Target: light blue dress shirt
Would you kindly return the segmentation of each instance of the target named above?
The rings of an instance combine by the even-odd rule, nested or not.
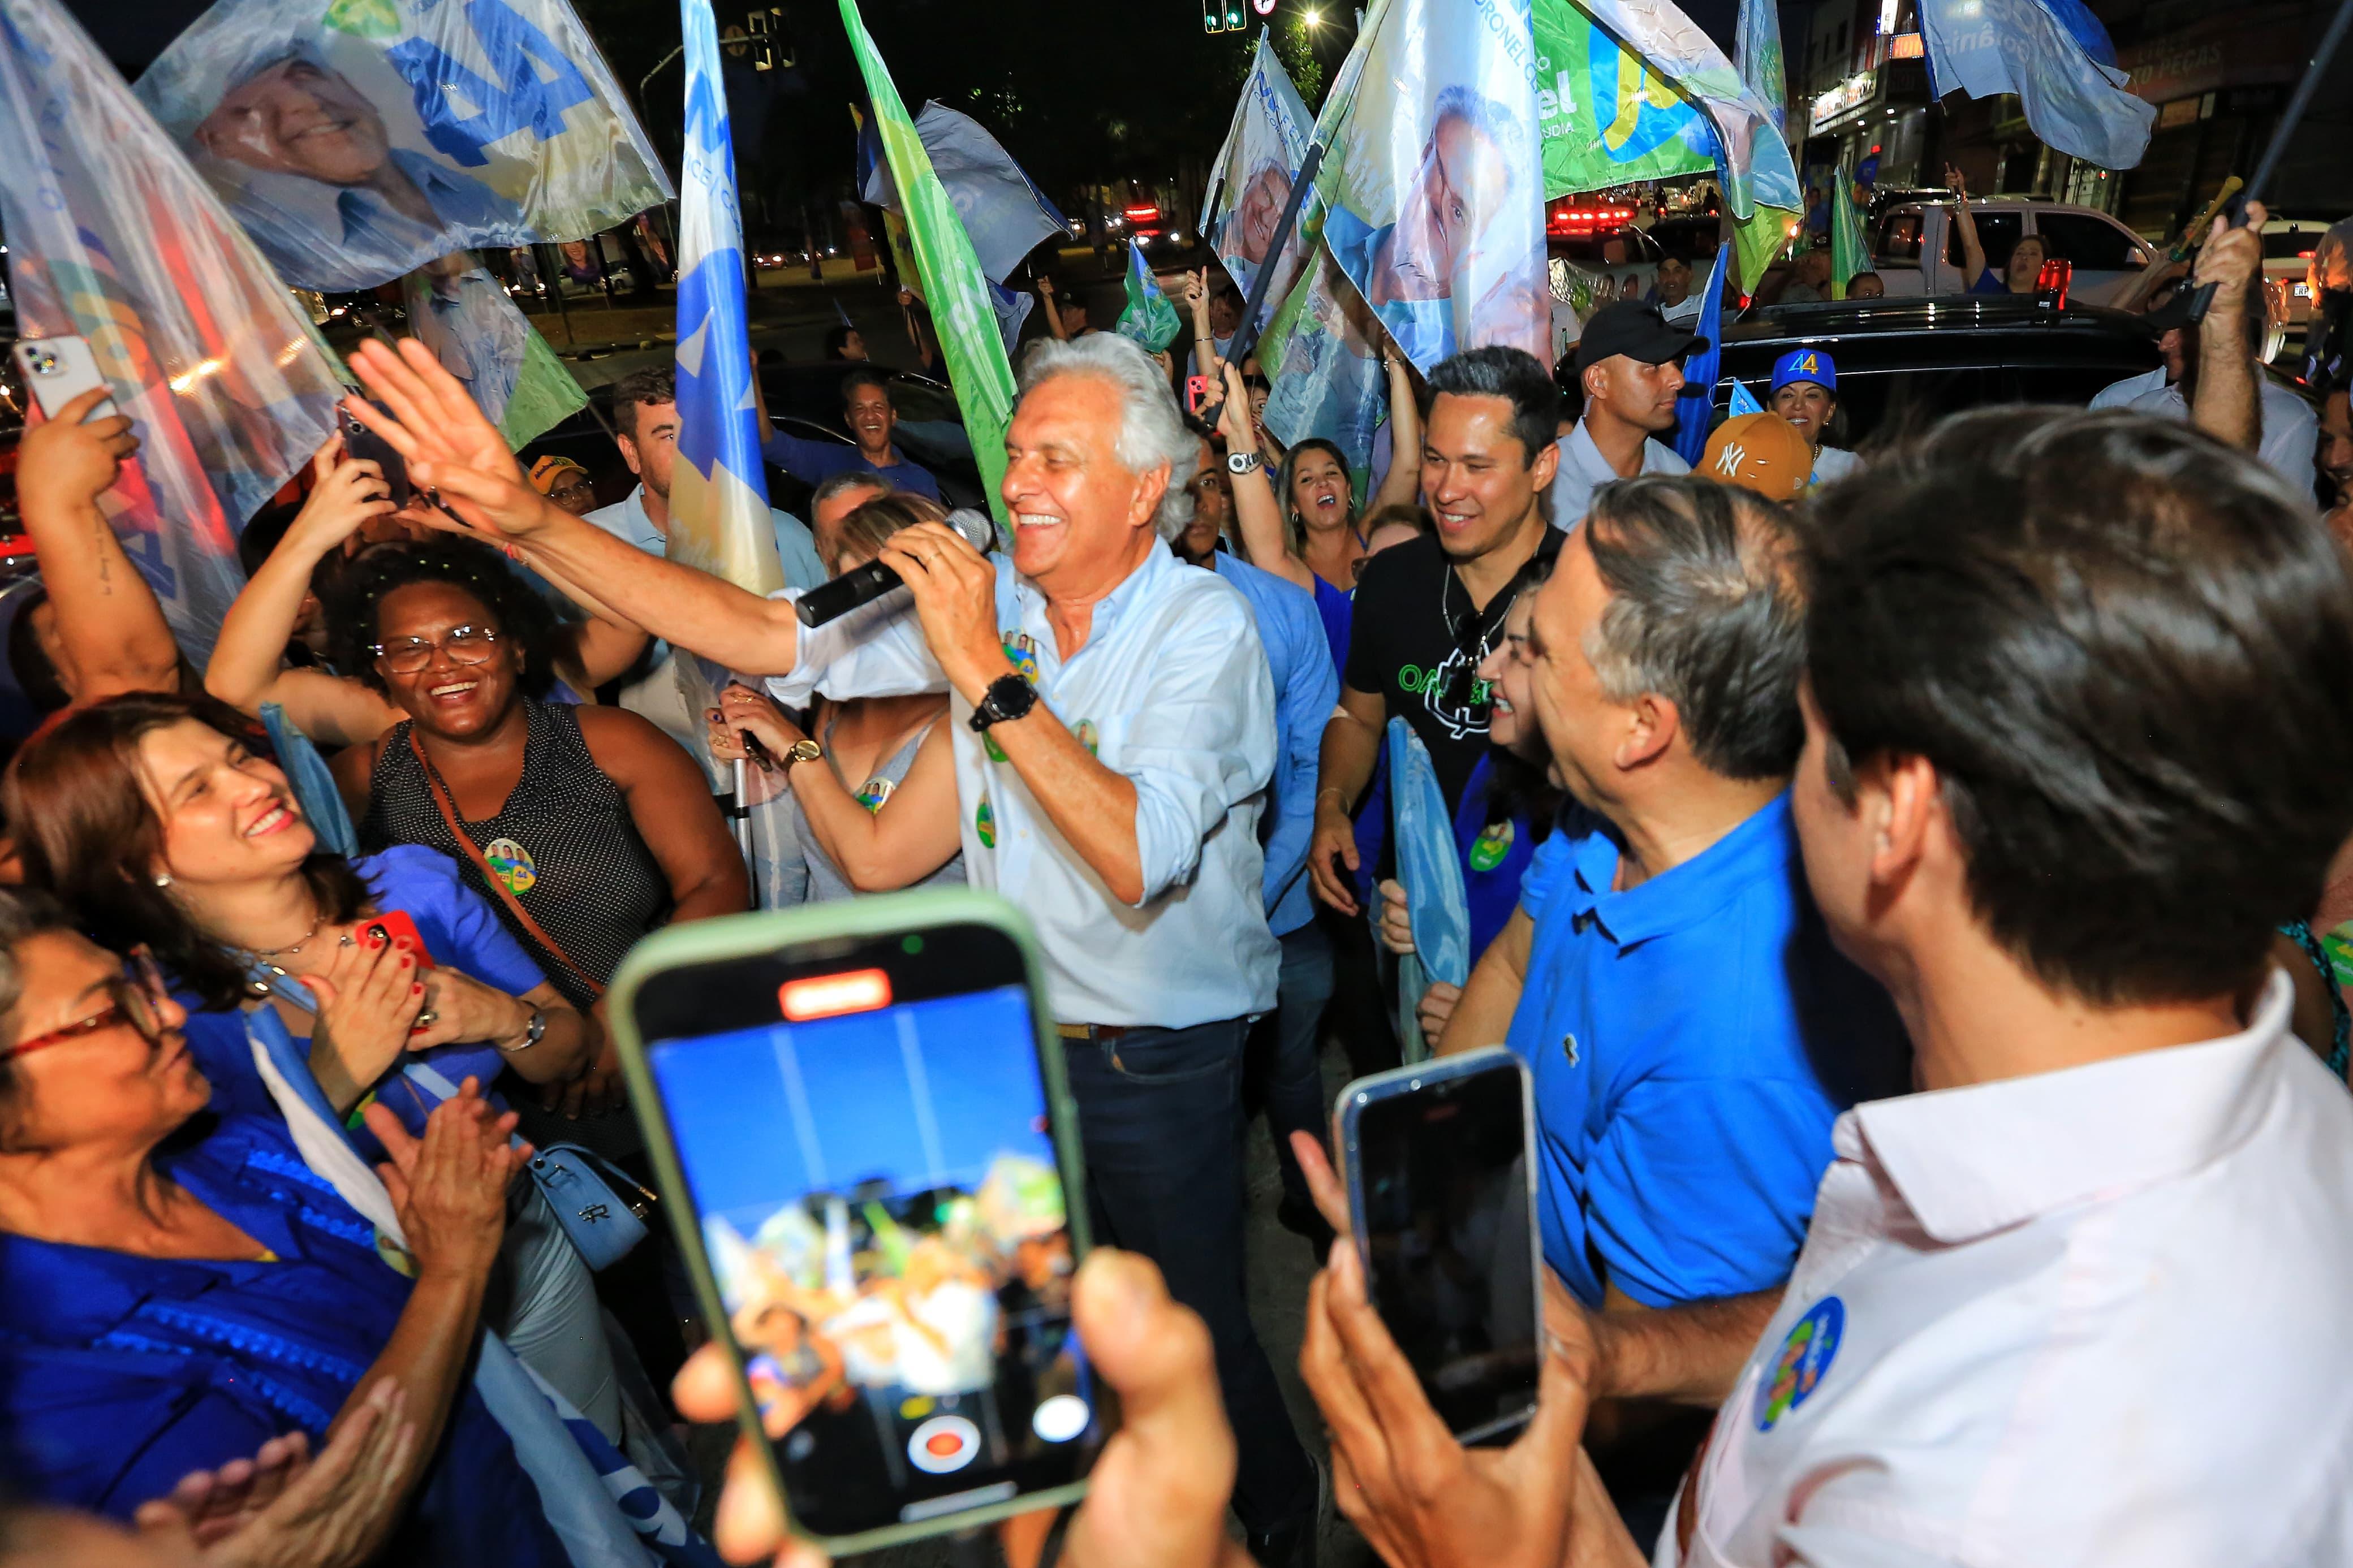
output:
[[[1556,479],[1549,490],[1552,525],[1566,531],[1574,528],[1588,512],[1594,489],[1620,477],[1600,453],[1581,419],[1567,436],[1556,440],[1559,458]],[[1690,471],[1689,465],[1671,447],[1653,438],[1644,439],[1640,474],[1680,475]]]
[[[1278,760],[1271,789],[1272,825],[1264,840],[1263,892],[1270,927],[1277,938],[1292,933],[1314,918],[1305,859],[1313,836],[1320,742],[1324,725],[1337,703],[1339,680],[1314,597],[1297,586],[1220,550],[1211,556],[1213,570],[1241,592],[1248,602],[1269,663],[1274,693]]]
[[[771,518],[781,563],[787,585],[805,590],[827,582],[828,574],[818,557],[809,528],[790,514],[771,507]],[[667,536],[652,524],[643,504],[642,484],[620,502],[586,514],[585,521],[649,554],[667,558]]]
[[[950,695],[964,857],[970,886],[1001,894],[1020,908],[1038,930],[1054,1014],[1063,1023],[1178,1028],[1268,1012],[1275,1005],[1280,951],[1265,917],[1258,823],[1277,763],[1274,683],[1248,603],[1231,585],[1155,546],[1134,572],[1095,606],[1087,643],[1067,662],[1059,654],[1044,594],[1018,575],[1009,558],[995,556],[999,633],[1015,665],[1099,762],[1132,781],[1144,898],[1133,907],[1119,900],[1061,835],[1018,773],[970,728],[971,703]],[[942,689],[945,683],[905,595],[899,591],[821,627],[800,629],[796,669],[768,680],[770,692],[787,706],[805,706],[813,691],[838,699]]]

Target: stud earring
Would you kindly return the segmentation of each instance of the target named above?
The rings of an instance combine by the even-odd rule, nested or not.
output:
[[[174,879],[167,874],[158,874],[153,879],[154,886],[159,889],[166,889],[172,885]]]

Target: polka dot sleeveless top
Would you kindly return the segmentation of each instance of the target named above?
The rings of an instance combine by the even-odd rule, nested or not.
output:
[[[575,710],[565,705],[527,702],[528,732],[522,774],[497,814],[463,823],[494,873],[575,963],[600,984],[607,981],[631,945],[662,922],[670,909],[667,879],[634,825],[621,789],[597,767],[580,731]],[[453,836],[433,799],[422,765],[408,742],[412,723],[405,721],[384,739],[372,773],[369,811],[359,830],[363,847],[374,851],[395,844],[423,844],[452,858],[468,886],[486,900],[561,994],[585,1012],[596,997],[518,921]]]

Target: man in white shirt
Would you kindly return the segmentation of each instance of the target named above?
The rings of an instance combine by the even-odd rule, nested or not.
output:
[[[1426,1430],[1430,1414],[1369,1309],[1352,1265],[1328,1275],[1302,1360],[1358,1490],[1342,1494],[1377,1539],[1412,1539],[1426,1564],[1563,1563],[1632,1568],[1643,1562],[1574,1449],[1587,1394],[1639,1385],[1723,1396],[1711,1440],[1653,1556],[1654,1568],[1909,1568],[1964,1564],[2339,1564],[2353,1560],[2353,1343],[2342,1319],[2353,1281],[2353,1099],[2288,1028],[2292,985],[2268,961],[2277,912],[2315,906],[2331,855],[2353,827],[2353,694],[2333,677],[2353,655],[2353,574],[2297,498],[2251,459],[2159,422],[1999,408],[1960,417],[1874,470],[1876,483],[1826,491],[1810,532],[1807,740],[1792,796],[1809,883],[1834,942],[1887,986],[1913,1039],[1918,1093],[1860,1105],[1840,1120],[1806,1245],[1771,1322],[1736,1364],[1696,1321],[1630,1323],[1555,1310],[1545,1408],[1516,1452],[1471,1454]]]
[[[2091,401],[2092,409],[2121,407],[2198,425],[2221,437],[2255,451],[2265,464],[2301,490],[2310,490],[2318,440],[2318,421],[2309,404],[2264,374],[2259,363],[2267,319],[2263,290],[2249,285],[2249,272],[2260,276],[2260,216],[2250,230],[2232,230],[2201,251],[2198,277],[2185,281],[2143,319],[2158,331],[2162,366],[2105,386]],[[2192,325],[2188,316],[2199,282],[2216,280],[2218,292],[2203,323]],[[2244,406],[2250,389],[2256,395],[2252,441]],[[2200,385],[2216,380],[2209,366],[2228,371],[2229,385]],[[2236,254],[2253,249],[2252,263]]]
[[[1690,261],[1672,255],[1662,258],[1656,266],[1653,285],[1662,318],[1671,325],[1688,328],[1696,321],[1704,303],[1702,297],[1692,292],[1694,271]]]
[[[1593,489],[1612,480],[1642,473],[1688,473],[1689,464],[1652,437],[1675,428],[1678,397],[1685,385],[1680,363],[1687,354],[1706,348],[1706,340],[1666,323],[1656,307],[1622,301],[1596,310],[1586,322],[1576,350],[1576,368],[1585,397],[1585,410],[1577,426],[1556,443],[1560,458],[1549,492],[1552,526],[1567,531],[1584,518]]]
[[[1247,602],[1219,576],[1188,567],[1164,546],[1188,521],[1191,497],[1171,477],[1195,447],[1156,365],[1127,339],[1103,334],[1032,348],[1008,439],[1004,501],[1017,526],[1012,557],[986,558],[940,523],[903,529],[881,554],[909,589],[816,629],[800,626],[790,594],[765,601],[709,575],[643,556],[541,499],[464,415],[457,384],[424,354],[364,353],[369,375],[408,407],[432,400],[446,415],[395,427],[409,444],[467,454],[427,467],[468,522],[502,536],[552,579],[576,586],[649,632],[742,672],[770,672],[779,700],[950,689],[964,853],[969,881],[1017,902],[1036,928],[1076,1101],[1099,1237],[1153,1257],[1177,1298],[1207,1319],[1242,1458],[1233,1502],[1262,1568],[1312,1564],[1319,1486],[1249,1319],[1242,1279],[1243,1201],[1239,1081],[1249,1019],[1275,1007],[1280,952],[1265,918],[1258,826],[1276,758],[1273,687]]]

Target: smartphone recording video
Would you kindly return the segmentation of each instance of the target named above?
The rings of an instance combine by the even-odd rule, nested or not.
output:
[[[1432,1060],[1359,1079],[1343,1090],[1338,1105],[1339,1139],[1356,1239],[1373,1303],[1448,1428],[1466,1443],[1505,1436],[1527,1422],[1535,1409],[1538,1372],[1538,1253],[1532,1161],[1532,1090],[1525,1065],[1510,1051],[1496,1047]]]
[[[992,925],[951,921],[843,940],[838,912],[822,922],[828,938],[751,957],[683,965],[645,977],[633,1000],[645,1070],[674,1158],[713,1287],[799,1528],[844,1550],[887,1542],[1078,1482],[1111,1427],[1071,1320],[1071,1283],[1084,1237],[1070,1220],[1069,1145],[1056,1136],[1059,1080],[1050,1087],[1019,937]],[[791,914],[750,919],[788,925]]]

